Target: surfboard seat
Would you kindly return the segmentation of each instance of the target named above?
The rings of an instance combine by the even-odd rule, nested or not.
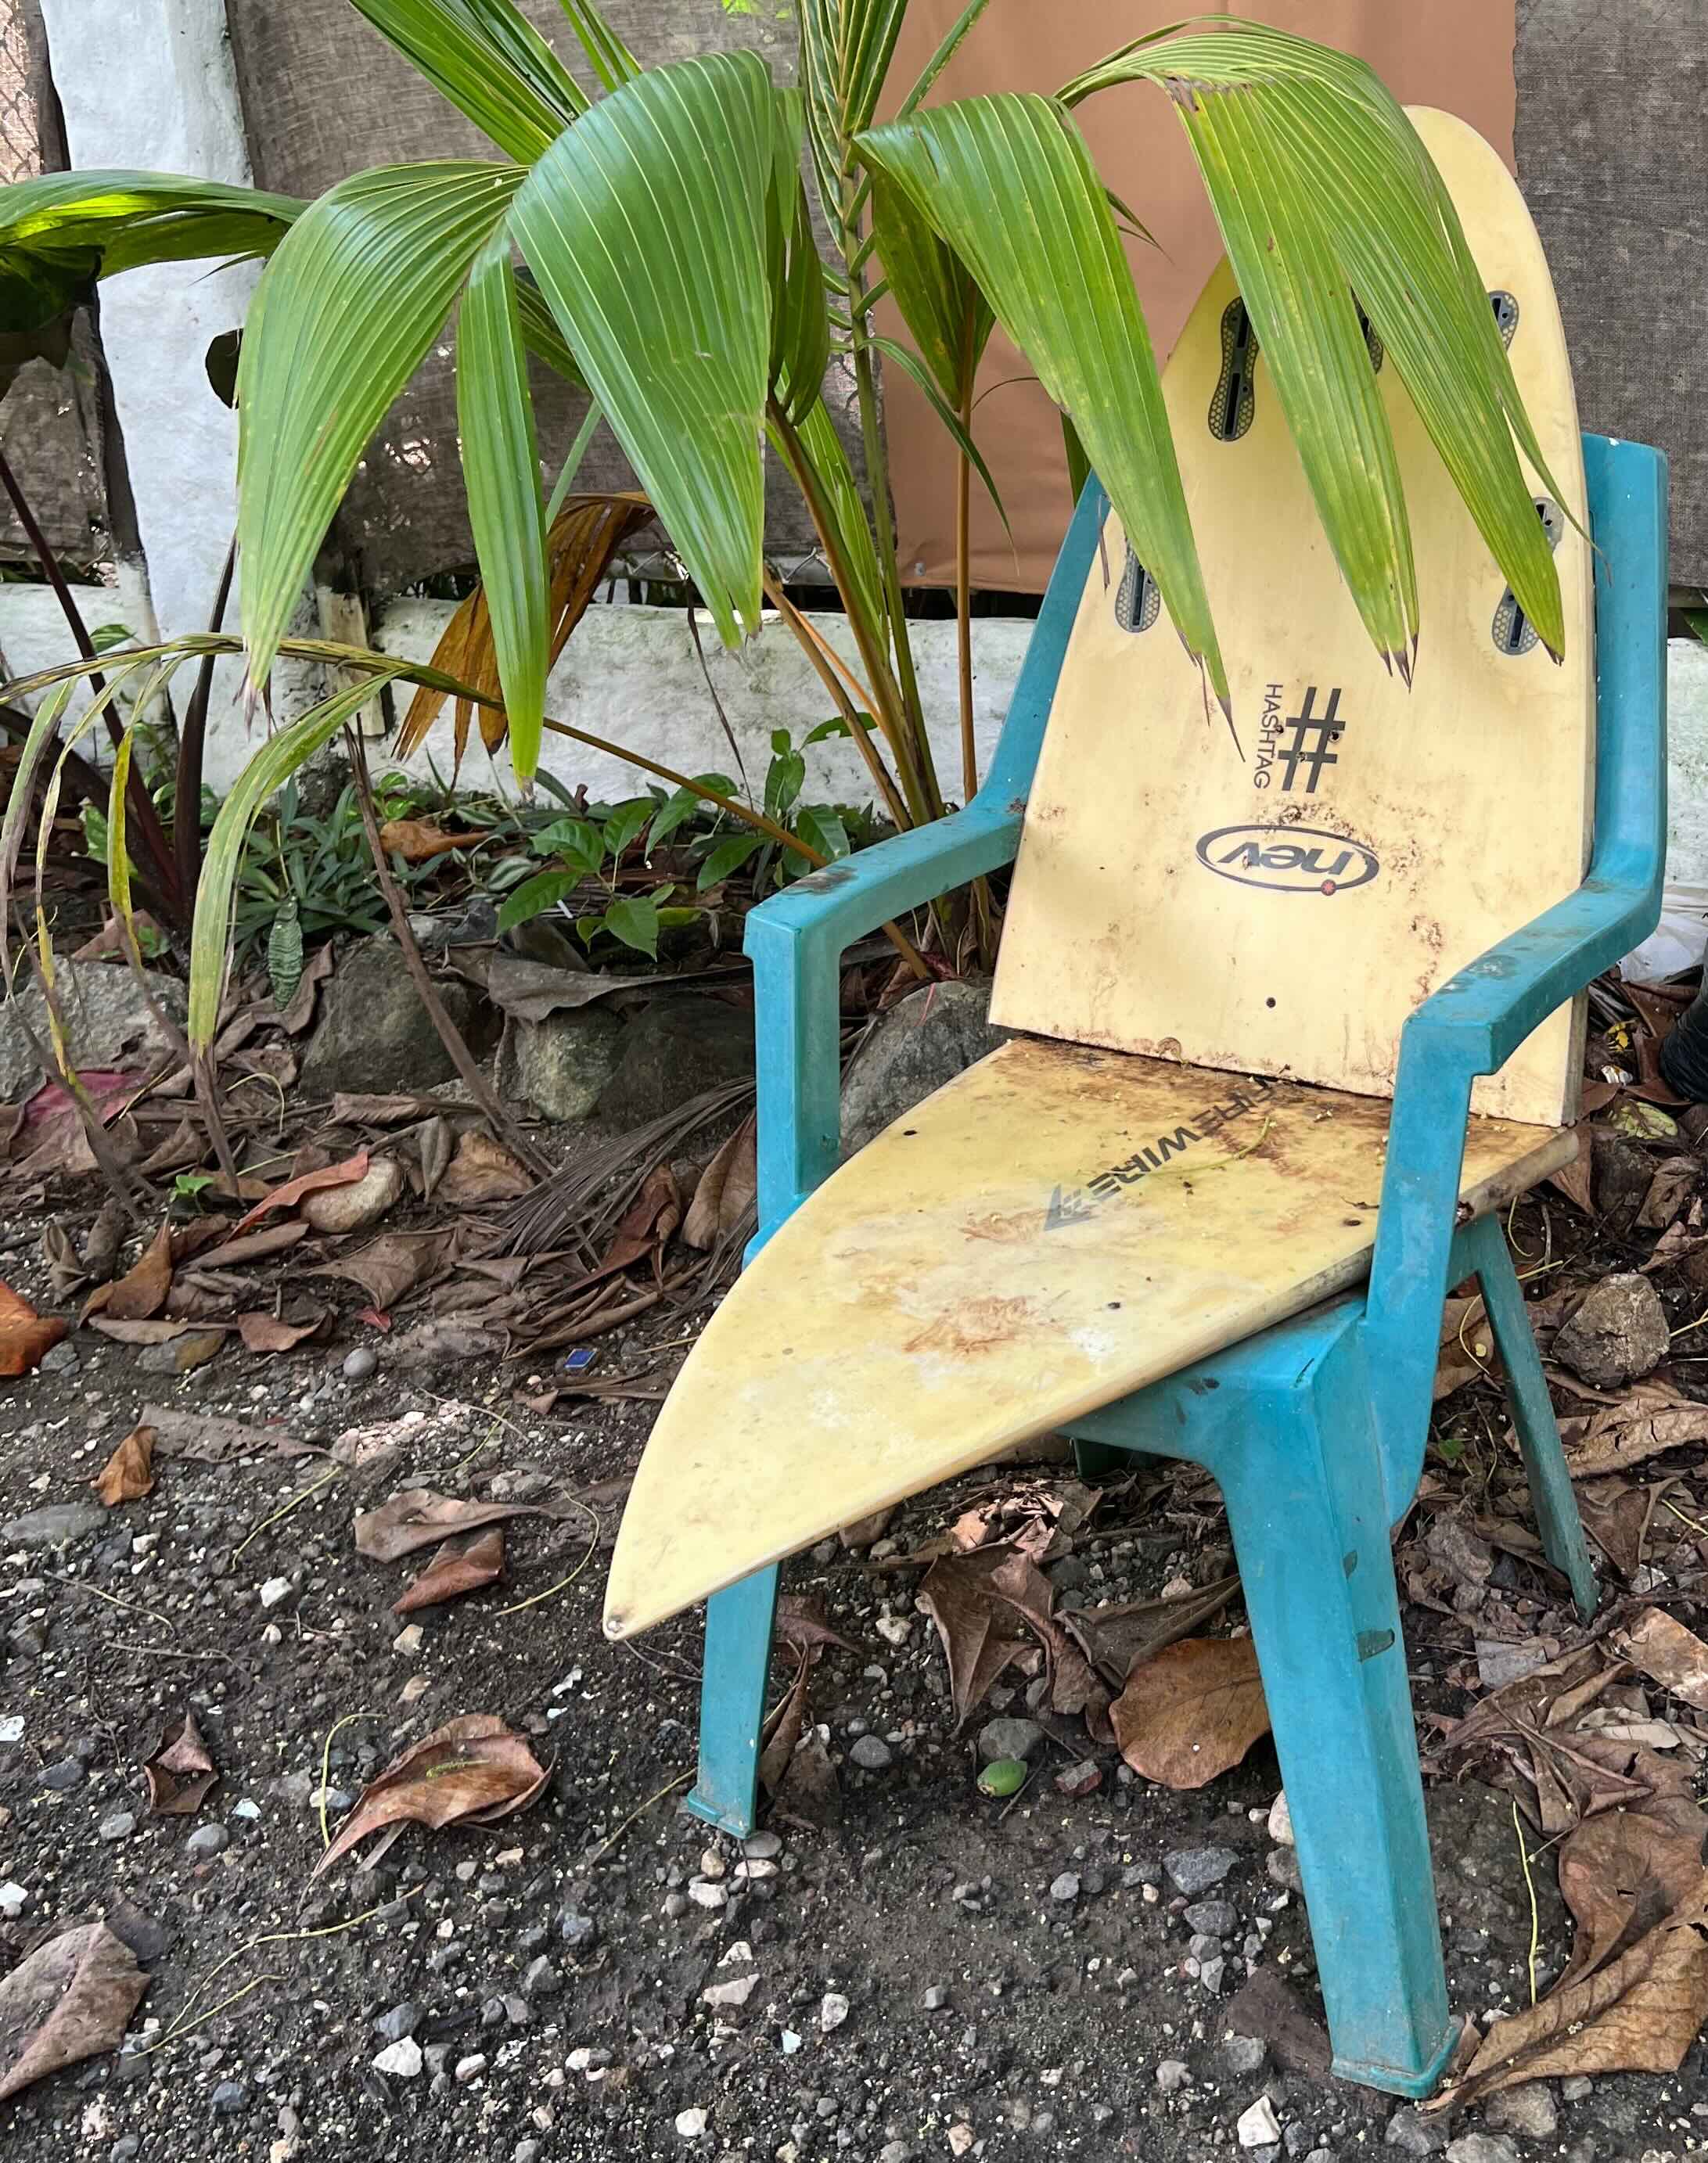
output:
[[[616,1637],[644,1628],[841,1527],[1308,1308],[1365,1276],[1374,1243],[1391,1106],[1378,1099],[1042,1040],[1014,1039],[903,1118],[810,1196],[738,1280],[685,1365],[661,1414],[633,1490],[608,1590],[607,1630]],[[1475,1117],[1469,1125],[1460,1191],[1467,1214],[1498,1207],[1576,1155],[1575,1134]],[[741,1495],[740,1550],[730,1539],[731,1495]]]

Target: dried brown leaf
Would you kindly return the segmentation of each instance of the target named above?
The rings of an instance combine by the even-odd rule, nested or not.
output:
[[[372,1559],[385,1563],[456,1534],[464,1533],[519,1516],[545,1514],[536,1506],[517,1503],[480,1502],[448,1497],[423,1488],[401,1490],[375,1511],[356,1513],[353,1525],[357,1551]]]
[[[427,821],[409,819],[388,820],[380,828],[380,842],[388,855],[399,855],[407,865],[414,866],[430,862],[447,853],[477,846],[493,837],[490,831],[446,832]]]
[[[291,1349],[323,1330],[331,1316],[328,1309],[312,1309],[307,1317],[291,1322],[265,1312],[254,1312],[240,1314],[237,1318],[237,1328],[245,1349],[255,1354],[279,1354]]]
[[[506,1566],[503,1530],[495,1526],[466,1540],[447,1540],[424,1569],[393,1605],[391,1613],[400,1616],[439,1605],[499,1581]]]
[[[1708,1825],[1694,1794],[1690,1770],[1647,1749],[1620,1752],[1622,1770],[1648,1785],[1648,1795],[1592,1817],[1575,1828],[1560,1847],[1559,1886],[1578,1924],[1569,1961],[1561,1978],[1562,1988],[1587,1976],[1626,1950],[1688,1899],[1702,1871],[1704,1840]]]
[[[34,1950],[0,1982],[0,2101],[10,2097],[57,2070],[118,2047],[149,1981],[128,1946],[98,1921],[68,1930]]]
[[[194,1461],[220,1464],[240,1456],[262,1455],[270,1452],[287,1455],[302,1454],[304,1448],[280,1427],[261,1427],[170,1406],[144,1406],[141,1421],[154,1432],[155,1453],[163,1457],[180,1457]]]
[[[1125,1761],[1144,1777],[1176,1790],[1199,1789],[1239,1762],[1271,1726],[1253,1642],[1246,1638],[1189,1639],[1166,1647],[1136,1669],[1122,1694],[1109,1709],[1117,1741]]]
[[[192,1715],[187,1713],[171,1720],[165,1728],[159,1748],[144,1767],[151,1812],[169,1816],[192,1815],[220,1778]]]
[[[686,1244],[701,1251],[709,1251],[739,1226],[752,1206],[757,1190],[756,1117],[751,1113],[736,1131],[720,1147],[703,1171],[682,1227],[682,1237]]]
[[[1663,1610],[1651,1606],[1643,1610],[1630,1623],[1611,1633],[1611,1642],[1632,1665],[1684,1702],[1699,1710],[1708,1710],[1708,1644]]]
[[[369,1154],[364,1148],[344,1160],[301,1174],[270,1191],[233,1228],[233,1239],[249,1231],[264,1218],[282,1208],[289,1208],[310,1193],[361,1181],[369,1168]]]
[[[143,1320],[159,1315],[170,1288],[173,1266],[170,1227],[164,1223],[147,1249],[124,1276],[97,1292],[85,1312],[86,1320],[92,1311],[97,1311],[113,1320]]]
[[[365,1789],[355,1808],[315,1868],[316,1878],[369,1835],[395,1823],[414,1823],[435,1830],[458,1822],[490,1825],[525,1807],[537,1798],[549,1778],[549,1768],[541,1768],[527,1743],[495,1715],[467,1715],[452,1721],[399,1757]]]
[[[390,1310],[404,1296],[448,1266],[454,1250],[454,1233],[449,1230],[420,1233],[387,1233],[355,1253],[320,1267],[312,1274],[346,1279],[358,1283],[377,1310]]]
[[[1695,1157],[1682,1154],[1663,1161],[1655,1172],[1635,1223],[1640,1228],[1662,1233],[1671,1225],[1694,1192],[1701,1169]]]
[[[509,1150],[483,1131],[472,1129],[461,1134],[454,1154],[437,1181],[438,1199],[453,1207],[469,1207],[500,1200],[514,1199],[532,1191],[537,1181]]]
[[[223,1269],[235,1268],[291,1249],[308,1235],[310,1228],[304,1220],[294,1218],[259,1228],[239,1238],[233,1238],[219,1245],[212,1259]]]
[[[33,1371],[45,1353],[67,1334],[69,1324],[61,1318],[40,1317],[32,1305],[4,1283],[0,1281],[0,1377],[19,1378]]]
[[[1123,1689],[1135,1668],[1203,1626],[1223,1609],[1239,1590],[1239,1576],[1234,1574],[1210,1585],[1184,1595],[1064,1613],[1061,1622],[1079,1644],[1099,1673],[1117,1690]]]
[[[1569,1466],[1574,1480],[1595,1478],[1631,1467],[1678,1448],[1708,1441],[1708,1405],[1695,1402],[1667,1384],[1651,1380],[1634,1385],[1621,1399],[1585,1418],[1574,1416],[1560,1422]]]
[[[139,1425],[119,1443],[92,1483],[102,1503],[109,1508],[144,1497],[155,1486],[152,1464],[155,1437],[152,1428]]]

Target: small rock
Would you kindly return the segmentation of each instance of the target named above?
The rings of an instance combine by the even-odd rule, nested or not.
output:
[[[1561,2096],[1565,2102],[1574,2103],[1587,2099],[1594,2091],[1594,2082],[1590,2077],[1581,2075],[1566,2077],[1561,2082]]]
[[[797,2032],[786,2028],[780,2031],[779,2042],[783,2054],[786,2056],[792,2056],[802,2047],[804,2038]]]
[[[98,1836],[105,1842],[115,1842],[123,1840],[134,1831],[137,1820],[131,1812],[121,1811],[113,1814],[102,1820],[98,1827]]]
[[[7,1549],[39,1550],[80,1541],[104,1528],[107,1521],[107,1511],[99,1505],[78,1501],[44,1506],[0,1525],[0,1547]]]
[[[338,1092],[382,1093],[393,1091],[422,1091],[454,1078],[455,1067],[419,997],[395,940],[383,933],[354,945],[342,956],[333,977],[321,990],[319,1016],[301,1062],[301,1090],[306,1099],[326,1099]],[[476,998],[472,987],[456,977],[438,977],[435,986],[451,1019],[465,1038],[479,1033]]]
[[[352,1349],[345,1357],[342,1364],[342,1373],[346,1380],[362,1381],[371,1378],[378,1370],[378,1354],[371,1346],[361,1345]]]
[[[1006,1759],[1029,1760],[1045,1740],[1044,1731],[1037,1723],[1024,1718],[1006,1717],[991,1720],[980,1731],[977,1743],[981,1761],[988,1762]]]
[[[1219,1955],[1213,1957],[1202,1960],[1199,1967],[1198,1979],[1202,1988],[1213,1996],[1220,1993],[1225,1973],[1225,1959]]]
[[[375,1157],[360,1180],[310,1192],[297,1204],[299,1212],[316,1231],[329,1235],[348,1233],[371,1227],[392,1209],[404,1191],[405,1176],[401,1165],[395,1158]]]
[[[423,1625],[411,1624],[406,1626],[392,1642],[392,1652],[401,1658],[412,1658],[418,1654],[424,1642],[425,1633]]]
[[[866,1039],[847,1070],[842,1090],[841,1124],[843,1155],[852,1155],[912,1108],[1003,1042],[1006,1034],[989,1024],[990,982],[966,979],[924,987],[891,1007]],[[1022,1755],[1017,1751],[1003,1751],[993,1755]]]
[[[0,1916],[13,1920],[21,1912],[29,1897],[26,1888],[11,1879],[0,1883]]]
[[[102,1070],[151,1069],[175,1055],[175,1044],[156,1019],[149,1001],[173,1024],[182,1026],[187,1012],[184,982],[157,972],[144,972],[139,978],[128,969],[106,961],[65,960],[55,963],[55,1008],[65,1033],[66,1055],[76,1068]],[[47,1042],[49,1029],[45,993],[33,980],[16,998],[16,1015],[9,1008],[0,1015],[0,1102],[16,1101],[40,1086],[40,1074],[25,1024],[40,1043]]]
[[[415,2003],[405,2001],[396,2005],[372,2022],[373,2031],[385,2042],[397,2042],[413,2035],[422,2019],[422,2008]]]
[[[1072,1903],[1079,1898],[1082,1888],[1082,1882],[1079,1876],[1071,1872],[1063,1872],[1053,1880],[1049,1889],[1051,1900],[1064,1904]]]
[[[1175,2058],[1160,2061],[1155,2071],[1155,2082],[1159,2090],[1165,2094],[1176,2093],[1189,2085],[1191,2081],[1190,2067],[1184,2062]]]
[[[108,2151],[107,2163],[134,2163],[140,2150],[140,2137],[134,2134],[123,2136],[113,2142]]]
[[[13,1715],[0,1720],[0,1743],[16,1744],[23,1740],[25,1731],[25,1723],[23,1715]]]
[[[242,2082],[227,2081],[219,2083],[213,2090],[210,2099],[212,2110],[217,2114],[230,2115],[241,2112],[247,2104],[247,2088]]]
[[[1649,1373],[1668,1354],[1669,1334],[1665,1309],[1650,1279],[1636,1272],[1618,1272],[1600,1280],[1554,1338],[1552,1355],[1594,1387],[1613,1390]]]
[[[1479,2131],[1469,2134],[1451,2142],[1445,2151],[1448,2163],[1520,2163],[1519,2153],[1513,2142],[1505,2137]]]
[[[505,1094],[523,1100],[544,1118],[558,1123],[588,1119],[613,1077],[626,1048],[626,1029],[619,1017],[601,1005],[555,1013],[535,1021],[513,1017],[507,1024],[499,1054],[498,1078]]]
[[[559,1914],[558,1926],[560,1938],[573,1954],[580,1955],[590,1951],[597,1938],[597,1925],[593,1918],[567,1909]]]
[[[556,1968],[549,1960],[542,1956],[532,1961],[523,1975],[521,1987],[524,1995],[532,1998],[555,1994],[561,1988],[561,1979]]]
[[[949,1992],[947,1987],[940,1984],[928,1987],[923,1995],[923,2003],[925,2010],[931,2013],[942,2008],[949,2003]]]
[[[619,1063],[599,1100],[599,1115],[625,1127],[642,1125],[678,1108],[693,1096],[727,1082],[744,1080],[754,1072],[755,1044],[752,1017],[708,995],[673,993],[655,998],[624,1028]]]
[[[1241,2114],[1237,2123],[1237,2137],[1240,2148],[1249,2150],[1280,2144],[1281,2136],[1280,2125],[1270,2097],[1266,2093],[1261,2096]]]
[[[80,1785],[85,1778],[85,1768],[76,1757],[69,1757],[46,1767],[38,1776],[38,1785],[50,1792],[66,1793]]]
[[[1270,1851],[1266,1862],[1266,1874],[1271,1882],[1291,1892],[1302,1892],[1302,1878],[1296,1847],[1276,1847]]]
[[[946,2138],[952,2155],[957,2158],[963,2156],[976,2145],[977,2135],[972,2127],[963,2123],[957,2123],[948,2128]]]
[[[892,1751],[878,1736],[867,1734],[857,1738],[850,1752],[851,1761],[863,1770],[877,1772],[888,1768],[893,1762]]]
[[[186,1841],[186,1854],[194,1860],[208,1859],[222,1852],[228,1845],[230,1836],[226,1827],[219,1823],[198,1827]]]
[[[1192,1931],[1219,1940],[1231,1936],[1238,1926],[1237,1913],[1231,1903],[1213,1900],[1197,1903],[1185,1909],[1183,1919]]]
[[[1397,2108],[1388,2120],[1384,2136],[1385,2144],[1400,2149],[1403,2154],[1421,2157],[1438,2154],[1447,2146],[1448,2128],[1443,2119],[1423,2116],[1415,2106],[1407,2105]]]
[[[295,1590],[290,1579],[283,1576],[275,1576],[265,1581],[259,1588],[259,1599],[263,1610],[270,1612],[291,1597]]]
[[[1295,1844],[1290,1811],[1285,1789],[1277,1794],[1268,1815],[1267,1829],[1270,1840],[1277,1846],[1291,1847]]]
[[[676,2133],[684,2139],[694,2139],[703,2137],[708,2129],[710,2113],[705,2108],[693,2108],[683,2111],[677,2115],[674,2123]]]
[[[474,2053],[459,2059],[453,2068],[453,2078],[460,2084],[467,2085],[477,2079],[486,2068],[489,2061],[485,2054]]]
[[[422,2074],[424,2061],[422,2048],[411,2037],[406,2035],[389,2045],[376,2055],[371,2062],[375,2071],[404,2079],[414,2079]]]
[[[820,2032],[828,2034],[840,2028],[849,2018],[850,2004],[846,1997],[838,1993],[827,1993],[822,1999],[820,2014]]]
[[[137,1355],[138,1368],[144,1373],[169,1376],[181,1376],[212,1361],[224,1347],[226,1333],[221,1328],[191,1331],[174,1338],[144,1348]]]
[[[1254,2077],[1262,2071],[1267,2057],[1266,2045],[1260,2039],[1235,2035],[1229,2036],[1223,2043],[1222,2055],[1231,2073],[1237,2077],[1246,2078]]]
[[[893,2139],[885,2143],[879,2151],[878,2163],[909,2163],[914,2151],[905,2140]]]
[[[1487,2098],[1484,2113],[1488,2124],[1501,2131],[1510,2131],[1531,2139],[1551,2138],[1558,2128],[1558,2109],[1552,2092],[1543,2082],[1533,2082],[1500,2090]]]
[[[687,1889],[689,1898],[694,1904],[708,1909],[718,1909],[726,1905],[729,1896],[727,1888],[723,1884],[710,1883],[699,1878],[689,1881]]]
[[[709,1985],[701,1991],[701,2002],[717,2009],[739,2008],[745,2006],[758,1983],[758,1974],[755,1972],[722,1982]]]
[[[1102,1785],[1102,1771],[1094,1760],[1086,1759],[1070,1766],[1056,1775],[1054,1784],[1059,1793],[1073,1799],[1082,1798],[1097,1791]]]
[[[1164,1867],[1178,1892],[1191,1899],[1223,1882],[1238,1859],[1234,1851],[1223,1846],[1208,1846],[1201,1848],[1177,1851],[1166,1857]]]
[[[767,1830],[752,1834],[743,1843],[743,1854],[749,1861],[773,1861],[781,1854],[783,1846],[781,1836],[773,1830]]]

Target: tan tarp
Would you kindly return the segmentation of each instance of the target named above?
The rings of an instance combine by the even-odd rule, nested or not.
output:
[[[1238,11],[1369,58],[1402,100],[1439,105],[1467,118],[1510,160],[1513,134],[1513,0],[1252,0]],[[1160,92],[1135,86],[1104,93],[1078,113],[1101,173],[1160,242],[1155,250],[1132,243],[1129,252],[1159,359],[1165,358],[1222,249],[1181,128]],[[973,583],[984,587],[1037,592],[1047,580],[1071,509],[1058,416],[1014,348],[998,333],[985,361],[976,433],[1002,491],[1015,539],[1013,551],[982,491],[974,488]],[[940,82],[941,94],[1050,90],[1130,39],[1180,19],[1186,11],[1171,0],[1050,0],[1047,6],[992,6]],[[918,582],[940,584],[953,579],[953,451],[921,395],[890,371],[887,411],[899,538],[905,572]],[[910,84],[960,12],[961,0],[914,0],[890,81]],[[1555,0],[1538,0],[1540,16]]]

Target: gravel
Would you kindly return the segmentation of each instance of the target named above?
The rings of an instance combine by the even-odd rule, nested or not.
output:
[[[1175,1851],[1166,1857],[1164,1868],[1177,1892],[1191,1899],[1223,1883],[1239,1859],[1234,1851],[1224,1846],[1213,1846]]]

